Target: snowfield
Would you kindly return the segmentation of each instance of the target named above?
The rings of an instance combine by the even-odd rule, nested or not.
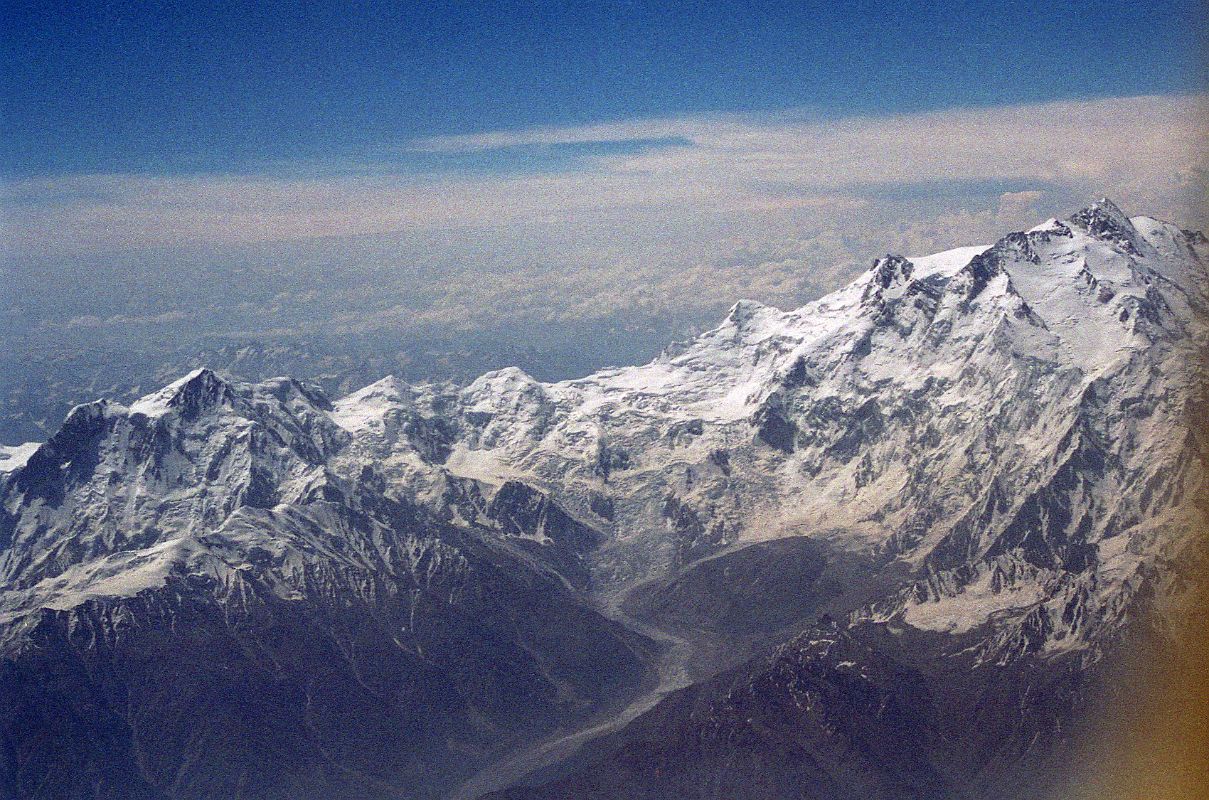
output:
[[[601,592],[643,580],[737,544],[805,533],[909,565],[915,580],[870,607],[869,614],[929,630],[959,632],[1040,609],[1050,621],[1047,645],[1067,647],[1093,620],[1110,621],[1158,559],[1173,557],[1188,540],[1181,500],[1200,490],[1199,456],[1181,431],[1200,377],[1197,353],[1206,344],[1206,240],[1147,216],[1130,218],[1104,200],[1065,220],[1052,220],[998,242],[914,258],[886,256],[850,285],[792,311],[739,300],[719,326],[643,365],[604,370],[580,379],[543,384],[515,368],[488,373],[465,387],[406,384],[390,376],[332,403],[315,389],[286,378],[242,386],[200,369],[126,407],[104,401],[76,408],[54,440],[0,451],[3,499],[0,612],[11,620],[38,608],[67,608],[96,596],[133,594],[158,585],[172,571],[226,579],[247,565],[247,549],[273,538],[274,517],[309,499],[367,482],[444,520],[560,549]],[[505,486],[520,485],[598,538],[591,548],[561,546],[543,531],[490,519],[489,505]],[[281,565],[321,563],[330,549],[293,531]],[[251,507],[269,511],[256,535],[237,523]]]

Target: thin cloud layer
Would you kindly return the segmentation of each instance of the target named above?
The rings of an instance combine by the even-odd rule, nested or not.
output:
[[[301,177],[303,165],[283,165],[259,175],[94,175],[22,180],[4,186],[0,202],[0,343],[15,352],[77,347],[84,336],[124,337],[140,347],[211,337],[261,340],[368,337],[393,342],[438,335],[454,340],[502,331],[572,342],[586,329],[649,333],[651,348],[715,323],[724,309],[740,297],[793,308],[842,284],[887,251],[916,256],[960,245],[983,244],[1108,194],[1131,214],[1150,213],[1190,227],[1204,227],[1203,113],[1206,97],[1130,98],[826,121],[797,116],[692,118],[494,133],[410,142],[390,158]]]
[[[809,226],[876,205],[909,199],[922,207],[973,194],[996,198],[1003,190],[1042,192],[1060,198],[1109,193],[1128,206],[1191,221],[1193,200],[1203,185],[1204,96],[1128,98],[834,120],[740,116],[642,121],[429,139],[410,143],[393,162],[358,165],[354,173],[304,178],[271,175],[217,176],[71,176],[10,182],[3,190],[4,243],[9,253],[78,253],[130,248],[239,243],[509,226],[534,230],[622,225],[640,239],[669,225],[694,228],[717,219],[783,213]],[[456,170],[458,155],[504,151],[524,163],[523,149],[599,143],[658,142],[621,153],[586,154],[547,170],[535,155],[536,171]],[[436,155],[417,167],[416,154]]]

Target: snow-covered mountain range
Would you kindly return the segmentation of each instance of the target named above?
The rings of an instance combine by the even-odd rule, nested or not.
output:
[[[900,673],[915,668],[921,686],[957,671],[1036,692],[1034,672],[1080,675],[1114,651],[1131,622],[1178,603],[1189,570],[1204,562],[1205,448],[1190,420],[1205,409],[1204,353],[1209,340],[1209,240],[1147,216],[1128,218],[1108,200],[993,243],[916,258],[884,256],[852,284],[791,312],[740,300],[718,327],[644,365],[606,370],[575,380],[544,384],[513,368],[489,373],[467,385],[408,385],[389,377],[333,402],[316,387],[287,378],[242,385],[203,368],[128,406],[104,401],[77,406],[49,442],[0,450],[0,718],[7,747],[0,783],[12,796],[324,797],[347,791],[382,797],[476,796],[571,755],[558,749],[527,750],[602,724],[624,751],[627,733],[670,725],[685,737],[702,702],[717,710],[740,683],[782,703],[794,681],[819,684],[828,710],[801,723],[829,732],[837,714],[870,727],[840,732],[859,764],[814,740],[784,779],[817,786],[801,797],[844,797],[842,775],[865,797],[961,796],[972,785],[991,787],[1067,717],[1056,711],[1028,717],[1028,747],[937,768],[941,743],[895,755],[853,743],[933,714]],[[594,765],[577,754],[547,788],[514,789],[511,797],[606,796],[599,774],[650,782],[640,763]],[[692,782],[721,758],[711,745],[687,755],[673,795],[711,797]],[[898,704],[899,721],[868,714],[852,692]],[[927,717],[944,743],[964,735],[957,720]],[[740,783],[752,797],[782,797],[776,784]],[[716,713],[711,738],[743,715]],[[847,669],[876,689],[837,682]],[[996,702],[1021,703],[1007,688]]]

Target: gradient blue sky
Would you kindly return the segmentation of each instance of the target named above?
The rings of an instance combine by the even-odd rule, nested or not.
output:
[[[1057,100],[1196,92],[1205,82],[1200,33],[1205,27],[1204,4],[1184,0],[1080,3],[932,2],[910,5],[858,2],[529,2],[525,3],[63,2],[8,0],[0,13],[2,126],[0,174],[13,178],[88,173],[162,174],[263,172],[315,164],[387,165],[400,170],[545,168],[562,166],[576,151],[496,152],[476,158],[400,152],[395,148],[415,138],[548,126],[571,126],[627,119],[794,109],[825,118]]]
[[[576,329],[582,321],[655,318],[705,326],[740,296],[792,307],[841,284],[886,251],[916,255],[995,239],[1110,194],[1128,213],[1161,216],[1189,227],[1209,227],[1205,141],[1204,12],[1195,2],[999,3],[484,3],[66,3],[0,2],[0,333],[51,348],[60,336],[139,334],[141,345],[205,332],[253,338],[369,331],[526,329],[535,320]]]

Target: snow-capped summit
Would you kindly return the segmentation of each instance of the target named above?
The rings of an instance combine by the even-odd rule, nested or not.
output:
[[[233,402],[233,396],[229,385],[209,369],[200,368],[156,391],[141,398],[130,405],[130,411],[152,418],[160,417],[173,411],[184,414],[197,413],[205,406]]]
[[[22,467],[10,473],[4,485],[4,540],[9,543],[0,553],[0,577],[9,589],[50,591],[65,574],[82,575],[91,559],[140,558],[139,553],[162,553],[166,544],[207,535],[243,506],[267,507],[299,500],[325,479],[326,462],[349,436],[328,417],[330,406],[320,393],[289,379],[275,379],[253,386],[232,383],[203,368],[127,406],[102,401],[75,407],[54,437],[31,453]],[[18,598],[24,608],[31,598]]]
[[[420,731],[388,753],[429,753],[398,774],[421,774],[439,761],[446,777],[490,760],[505,740],[587,718],[640,685],[657,636],[677,654],[688,641],[628,618],[623,601],[641,588],[668,613],[718,614],[711,635],[728,642],[725,620],[747,591],[770,592],[752,603],[774,617],[777,602],[802,613],[818,575],[793,572],[790,589],[769,585],[785,566],[763,560],[766,546],[806,537],[812,558],[865,570],[833,598],[827,636],[793,638],[770,663],[775,677],[859,676],[881,698],[897,692],[892,661],[867,657],[846,632],[865,625],[909,641],[961,641],[961,670],[1070,657],[1095,659],[1143,601],[1159,607],[1181,591],[1171,567],[1199,547],[1193,508],[1206,499],[1205,453],[1187,424],[1206,376],[1200,358],[1209,342],[1209,240],[1168,223],[1126,214],[1105,199],[1073,215],[981,245],[917,257],[887,254],[847,286],[791,311],[739,300],[718,326],[646,363],[547,384],[514,367],[489,373],[465,386],[407,384],[390,376],[332,403],[319,389],[285,377],[246,385],[201,368],[127,406],[103,401],[77,406],[47,443],[0,450],[0,645],[9,654],[58,653],[65,665],[103,656],[132,670],[162,642],[195,635],[193,664],[223,658],[226,672],[192,676],[194,687],[235,675],[299,713],[278,752],[347,760],[382,732]],[[90,666],[110,697],[133,696],[157,709],[161,700]],[[375,734],[348,745],[336,721],[364,719]],[[48,673],[37,660],[21,663],[29,687]],[[519,701],[540,710],[522,725],[513,715]],[[340,774],[370,774],[360,761]],[[658,686],[681,686],[682,670]],[[826,655],[841,638],[844,658]]]
[[[1136,255],[1140,254],[1137,241],[1138,233],[1129,218],[1109,199],[1103,198],[1072,216],[1069,223],[1086,232],[1091,236],[1101,241],[1110,243],[1115,247],[1125,252]]]
[[[718,327],[644,365],[603,371],[582,379],[544,385],[516,369],[488,374],[460,393],[441,387],[416,387],[408,406],[417,424],[442,424],[440,459],[424,458],[415,439],[403,437],[380,455],[385,465],[407,463],[395,473],[402,492],[425,497],[438,472],[493,485],[519,480],[541,487],[583,521],[611,532],[596,561],[601,580],[627,580],[733,544],[806,530],[831,531],[851,548],[876,548],[937,569],[966,569],[946,591],[981,591],[970,564],[1015,561],[1060,572],[1065,559],[1010,542],[1019,526],[1039,525],[1034,537],[1076,537],[1090,548],[1155,513],[1130,487],[1161,479],[1182,452],[1128,443],[1161,438],[1162,426],[1179,427],[1194,379],[1190,354],[1205,339],[1204,307],[1192,278],[1203,274],[1208,252],[1195,236],[1158,222],[1133,222],[1107,200],[1072,216],[984,245],[914,259],[886,255],[850,285],[788,313],[746,300],[736,304]],[[1091,488],[1051,488],[1070,456],[1072,436],[1103,455],[1080,478]],[[1101,550],[1120,577],[1143,562],[1114,547]],[[1033,509],[1041,497],[1070,508],[1054,518]],[[1022,598],[1002,592],[1002,601],[1023,609]],[[922,625],[941,626],[939,605]]]

